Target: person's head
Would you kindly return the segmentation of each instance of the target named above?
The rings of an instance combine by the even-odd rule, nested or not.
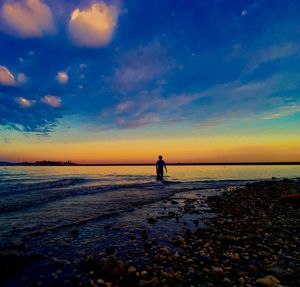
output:
[[[160,154],[158,158],[161,160],[163,158]]]

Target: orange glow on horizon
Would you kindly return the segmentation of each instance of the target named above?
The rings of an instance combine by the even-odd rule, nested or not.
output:
[[[25,141],[21,141],[6,145],[2,145],[0,149],[0,153],[5,155],[6,160],[18,162],[27,161],[32,162],[41,160],[62,161],[71,161],[77,163],[105,163],[109,164],[120,163],[151,163],[156,161],[158,155],[162,154],[168,163],[188,162],[277,162],[300,161],[300,137],[287,137],[284,139],[261,137],[234,138],[222,137],[211,138],[156,140],[120,140],[102,141],[79,143],[29,143]]]

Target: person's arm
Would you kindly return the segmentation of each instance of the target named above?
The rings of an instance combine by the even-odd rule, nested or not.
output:
[[[165,163],[164,165],[166,173],[167,172],[167,168]]]

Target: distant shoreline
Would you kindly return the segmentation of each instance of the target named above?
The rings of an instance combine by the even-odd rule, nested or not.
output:
[[[68,162],[33,162],[35,163],[27,162],[14,163],[6,162],[0,162],[0,166],[152,166],[156,163],[106,163],[88,164],[84,164]],[[233,166],[242,165],[240,166],[249,165],[300,165],[300,162],[219,162],[214,163],[168,163],[167,166]]]

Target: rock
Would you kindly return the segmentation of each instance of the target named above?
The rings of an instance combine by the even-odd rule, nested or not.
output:
[[[176,217],[176,213],[171,211],[168,212],[168,217],[171,218],[172,218]]]
[[[143,230],[141,234],[142,239],[144,240],[148,237],[148,233],[149,234],[147,229],[143,229]]]
[[[106,248],[105,251],[107,255],[113,255],[115,252],[115,247],[111,246],[110,246]]]
[[[185,232],[185,237],[187,238],[191,238],[193,235],[192,231],[190,229],[186,229]]]
[[[1,254],[0,257],[0,268],[1,272],[0,281],[0,285],[6,280],[12,277],[19,272],[25,268],[30,262],[30,261],[27,257],[14,254]]]
[[[276,287],[280,282],[277,278],[272,275],[268,275],[268,276],[256,280],[256,284],[260,286],[272,287]]]
[[[222,277],[224,276],[224,272],[223,268],[219,267],[212,267],[212,271],[214,275],[214,276],[218,277]]]
[[[274,268],[269,268],[268,271],[269,272],[274,275],[278,277],[283,277],[287,275],[288,273],[288,272],[278,267],[272,267]]]
[[[171,200],[171,204],[177,204],[179,203],[175,200]]]
[[[51,260],[53,265],[54,265],[58,268],[62,268],[64,266],[65,262],[64,260],[57,259],[56,257],[52,257]]]
[[[169,248],[168,247],[164,247],[159,249],[159,253],[163,255],[169,255],[170,253]]]
[[[137,271],[135,267],[134,266],[130,266],[128,269],[128,272],[131,273],[136,273]]]
[[[147,218],[147,222],[150,224],[153,224],[157,222],[157,220],[155,218],[151,217],[149,218]]]
[[[155,276],[151,278],[150,282],[150,286],[158,286],[159,285],[159,281],[157,277]]]
[[[197,220],[193,220],[194,225],[197,225],[195,226],[199,225],[199,219],[195,219]]]
[[[151,242],[145,242],[144,245],[144,250],[146,251],[151,249],[152,247],[152,246]]]
[[[104,260],[103,265],[102,271],[109,276],[116,278],[118,278],[122,276],[125,272],[124,265],[122,261],[118,260],[114,257],[110,257],[110,258]]]
[[[79,234],[79,229],[75,227],[73,227],[70,232],[71,235],[76,236]]]

